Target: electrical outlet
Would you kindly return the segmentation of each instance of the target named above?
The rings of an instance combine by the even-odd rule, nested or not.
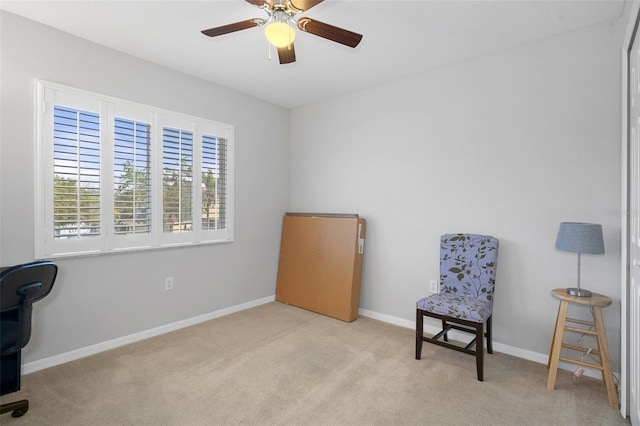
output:
[[[166,277],[165,280],[165,291],[172,291],[174,288],[174,282],[173,277]]]
[[[430,292],[435,294],[438,293],[439,293],[439,285],[437,280],[430,280]]]

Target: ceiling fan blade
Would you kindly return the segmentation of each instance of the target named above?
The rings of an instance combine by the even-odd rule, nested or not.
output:
[[[350,47],[355,48],[360,42],[362,38],[362,35],[337,27],[315,20],[304,17],[299,19],[297,25],[300,30],[313,34]]]
[[[264,24],[265,20],[260,18],[251,19],[230,24],[222,26],[212,28],[200,31],[206,36],[213,37],[230,33],[259,26]]]
[[[294,44],[292,43],[288,46],[282,47],[278,49],[279,60],[280,64],[284,64],[291,63],[296,61],[295,54]]]
[[[315,6],[324,1],[325,0],[289,0],[289,4],[294,8],[302,12],[310,9]]]

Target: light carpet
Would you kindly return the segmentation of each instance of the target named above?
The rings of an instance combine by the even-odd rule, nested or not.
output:
[[[3,413],[0,421],[4,425],[369,425],[628,425],[616,409],[609,408],[605,386],[601,381],[585,378],[573,385],[570,372],[559,371],[555,391],[546,390],[547,366],[498,353],[485,356],[485,382],[476,381],[475,359],[471,356],[425,343],[421,361],[415,360],[415,331],[364,317],[348,323],[277,302],[273,302],[197,325],[24,376],[21,392],[1,397],[3,403],[25,397],[30,400],[30,411],[19,419]]]

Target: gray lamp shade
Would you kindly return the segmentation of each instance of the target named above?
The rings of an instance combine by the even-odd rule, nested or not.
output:
[[[573,222],[562,222],[557,235],[556,244],[556,248],[563,251],[588,254],[605,254],[604,247],[602,228],[600,224],[583,223]]]

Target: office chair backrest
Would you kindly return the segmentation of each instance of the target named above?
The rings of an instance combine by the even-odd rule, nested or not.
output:
[[[19,324],[22,331],[17,337],[17,341],[9,347],[2,347],[2,355],[7,355],[20,350],[28,343],[31,335],[31,319],[32,303],[40,300],[49,294],[54,284],[57,273],[57,265],[49,261],[37,261],[8,268],[0,272],[0,312],[15,310],[18,314],[14,321]]]
[[[472,234],[446,234],[441,237],[440,270],[441,292],[447,294],[453,294],[463,296],[469,296],[492,302],[494,291],[497,256],[498,252],[498,240],[491,236]]]

